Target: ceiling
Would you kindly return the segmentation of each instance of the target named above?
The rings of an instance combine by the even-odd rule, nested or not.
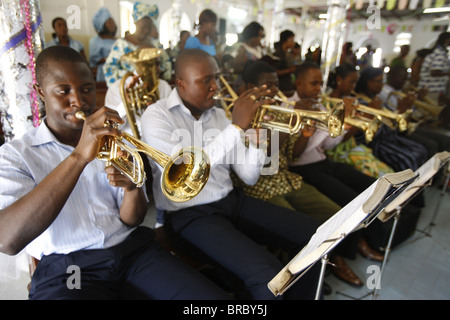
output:
[[[438,13],[432,13],[424,14],[422,2],[420,0],[416,10],[411,10],[407,9],[401,10],[395,9],[391,10],[387,10],[385,6],[380,11],[381,18],[388,20],[393,19],[398,20],[409,19],[413,18],[418,20],[423,19],[444,19],[449,16],[450,12]],[[308,14],[311,20],[315,20],[319,19],[319,14],[327,13],[328,6],[324,4],[316,6],[311,6],[304,11],[305,5],[297,6],[293,2],[289,2],[289,6],[286,6],[284,11],[286,14],[295,15],[301,17],[304,12]],[[353,7],[348,10],[348,19],[351,21],[362,20],[366,20],[374,13],[370,9],[367,14],[367,8],[369,7],[369,3],[365,3],[359,11]],[[446,0],[444,6],[449,6],[449,0]]]

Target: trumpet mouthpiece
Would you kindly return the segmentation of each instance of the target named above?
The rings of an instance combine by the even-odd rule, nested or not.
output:
[[[79,111],[75,113],[75,116],[77,119],[84,120],[86,119],[86,117],[83,111]]]

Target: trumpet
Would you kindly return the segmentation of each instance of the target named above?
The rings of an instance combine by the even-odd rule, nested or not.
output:
[[[342,133],[345,115],[344,108],[344,103],[336,104],[332,110],[328,111],[315,111],[292,109],[274,105],[263,105],[259,107],[250,127],[255,128],[263,128],[291,134],[297,133],[306,126],[314,126],[320,129],[329,132],[330,137],[337,137]],[[215,100],[219,100],[223,107],[228,118],[231,119],[231,111],[235,102],[239,97],[223,77],[219,76],[226,90],[228,91],[229,97],[225,96],[220,90],[214,97]],[[296,105],[294,102],[290,102],[280,91],[274,100]],[[270,120],[265,120],[264,117],[270,113],[276,118]]]
[[[438,117],[444,108],[431,102],[432,101],[428,100],[428,103],[420,100],[419,99],[415,99],[414,101],[414,105],[418,107],[421,111],[424,111],[427,115]],[[394,95],[400,98],[404,98],[408,95],[406,93],[399,91],[392,91],[389,95]]]
[[[368,114],[374,116],[394,130],[397,126],[400,131],[404,131],[408,130],[408,119],[412,112],[412,110],[408,110],[401,114],[392,111],[386,108],[380,109],[373,108],[365,105],[358,104],[356,110],[360,112]],[[368,103],[369,103],[373,100],[362,94],[351,92],[355,97],[359,98]]]
[[[169,199],[175,202],[184,202],[193,198],[203,189],[210,175],[210,168],[209,159],[205,152],[200,148],[191,146],[182,149],[171,157],[153,148],[129,134],[123,131],[121,137],[116,137],[108,136],[104,144],[97,155],[98,160],[107,161],[107,165],[111,164],[135,184],[140,187],[144,184],[146,177],[142,158],[139,152],[146,154],[160,166],[163,168],[161,183],[161,187],[164,195]],[[83,120],[87,119],[83,111],[78,111],[75,115],[78,119]],[[130,155],[126,158],[118,155],[121,150],[125,151]],[[106,122],[104,126],[111,126],[117,128],[117,124]],[[130,145],[126,144],[126,140]]]
[[[366,142],[368,143],[372,141],[375,134],[378,130],[381,124],[380,120],[377,118],[371,119],[360,116],[358,117],[345,117],[345,123],[357,128],[364,132]],[[343,103],[343,99],[334,98],[327,96],[322,96],[322,100],[323,100],[335,103]],[[328,105],[327,103],[327,108],[330,109]]]

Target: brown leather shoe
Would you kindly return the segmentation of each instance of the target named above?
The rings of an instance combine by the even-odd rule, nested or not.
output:
[[[336,265],[332,268],[334,275],[348,284],[349,284],[356,287],[362,287],[363,283],[359,278],[351,269],[346,263],[344,259],[343,258],[339,256],[334,256],[331,262]]]
[[[365,240],[361,238],[358,243],[358,252],[364,257],[371,260],[380,262],[383,261],[384,257],[382,254],[376,251],[369,247],[369,246]]]

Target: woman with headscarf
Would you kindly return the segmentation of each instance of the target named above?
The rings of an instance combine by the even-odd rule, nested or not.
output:
[[[96,81],[99,82],[105,81],[103,70],[103,66],[116,39],[117,26],[109,11],[106,7],[101,7],[93,17],[92,21],[97,34],[96,36],[90,39],[89,46],[89,64],[91,68],[97,68]]]
[[[133,71],[134,69],[131,65],[120,60],[120,57],[127,53],[134,51],[140,48],[149,47],[153,47],[151,35],[154,24],[153,19],[157,19],[159,14],[159,10],[157,6],[136,2],[133,7],[132,17],[136,27],[135,33],[126,35],[124,38],[120,38],[115,41],[103,67],[106,83],[108,87],[116,81],[120,80],[128,71]]]

